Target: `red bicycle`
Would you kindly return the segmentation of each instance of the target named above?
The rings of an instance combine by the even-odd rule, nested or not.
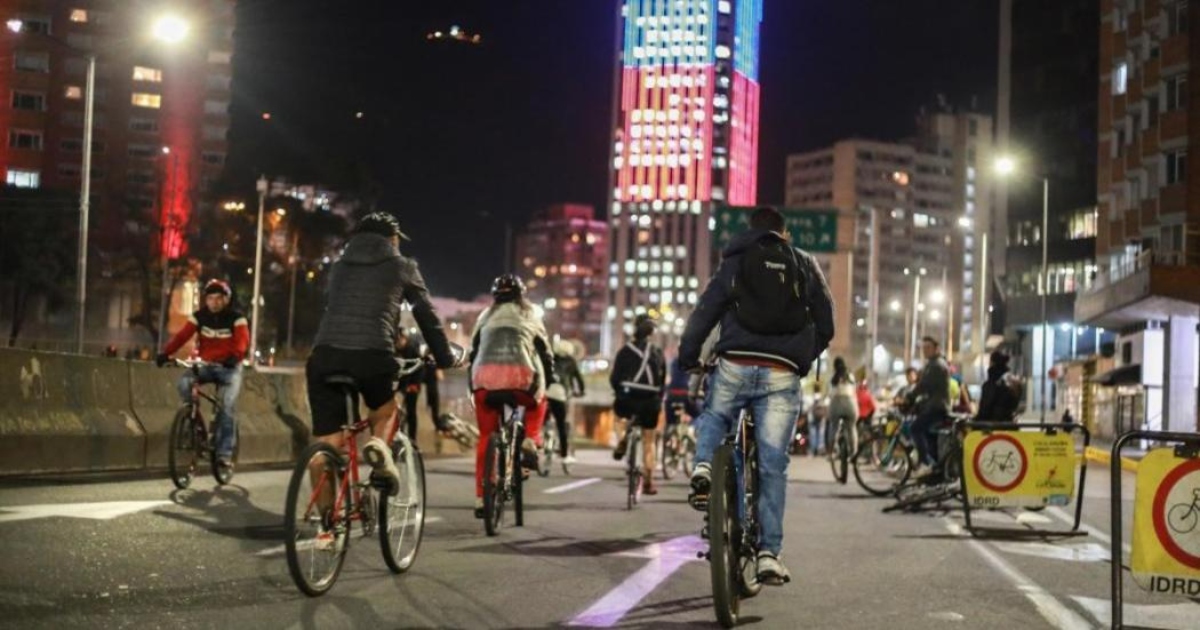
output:
[[[398,574],[411,568],[421,544],[425,514],[425,474],[422,456],[414,443],[399,429],[402,411],[394,418],[388,442],[401,479],[398,491],[390,497],[386,485],[372,482],[369,473],[362,473],[357,440],[358,435],[369,428],[369,423],[360,417],[354,380],[347,376],[330,376],[325,383],[341,388],[345,394],[349,421],[342,427],[346,452],[340,453],[330,445],[318,442],[309,446],[299,458],[288,487],[285,520],[285,548],[290,573],[298,588],[307,595],[315,597],[326,593],[336,581],[348,550],[353,524],[359,522],[364,538],[377,532],[384,560],[390,570]],[[400,365],[399,377],[420,369],[421,359],[396,359]],[[454,347],[456,354],[461,355],[463,349]]]
[[[214,418],[222,412],[220,398],[204,392],[199,378],[201,370],[209,364],[199,360],[187,361],[176,359],[174,364],[186,368],[193,373],[190,399],[176,413],[168,436],[169,444],[168,461],[171,480],[176,487],[182,490],[189,487],[199,463],[203,460],[209,460],[213,476],[219,485],[227,485],[233,478],[233,468],[219,465],[215,448],[216,430],[210,430],[210,423],[205,419],[201,409],[202,400],[212,404]],[[235,423],[235,431],[233,459],[236,463],[238,437]]]

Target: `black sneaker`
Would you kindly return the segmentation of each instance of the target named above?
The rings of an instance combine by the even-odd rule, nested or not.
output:
[[[614,460],[619,461],[623,459],[627,451],[627,435],[619,441],[612,454]]]

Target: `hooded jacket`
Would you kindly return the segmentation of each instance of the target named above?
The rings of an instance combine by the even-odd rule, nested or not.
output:
[[[991,421],[996,422],[1013,422],[1020,405],[1020,381],[1010,374],[1008,366],[1004,365],[993,365],[988,368],[988,377],[982,388],[978,412],[975,419],[979,422]]]
[[[502,302],[488,307],[478,318],[472,338],[471,359],[471,389],[492,391],[511,390],[525,391],[540,399],[549,385],[557,382],[548,336],[541,315],[531,308],[523,308],[518,302]]]
[[[699,366],[701,348],[710,331],[719,323],[720,335],[713,349],[715,354],[752,360],[763,360],[786,366],[802,376],[809,372],[813,361],[827,348],[835,333],[833,307],[830,291],[815,259],[806,252],[796,248],[797,261],[804,278],[811,319],[811,324],[797,333],[780,335],[763,335],[747,331],[738,322],[733,307],[735,302],[733,287],[739,270],[741,257],[748,248],[762,239],[783,239],[780,234],[764,230],[750,230],[735,237],[722,254],[722,260],[689,319],[681,341],[679,360],[684,369],[691,370]]]
[[[441,367],[451,367],[454,362],[445,332],[430,300],[428,290],[414,260],[403,257],[388,238],[377,234],[361,233],[352,237],[346,246],[340,259],[334,264],[330,275],[326,306],[315,341],[314,346],[328,346],[340,349],[394,351],[397,331],[401,323],[401,305],[408,302],[421,333]]]

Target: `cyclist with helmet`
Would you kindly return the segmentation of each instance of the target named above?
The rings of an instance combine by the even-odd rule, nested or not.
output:
[[[399,489],[399,475],[388,443],[397,409],[394,385],[398,368],[393,355],[401,326],[401,306],[406,302],[411,306],[412,314],[439,367],[453,367],[456,361],[416,262],[400,254],[399,243],[404,236],[396,219],[391,214],[375,212],[359,220],[340,258],[333,266],[330,274],[326,306],[306,369],[307,384],[315,438],[340,450],[345,445],[341,427],[347,422],[343,390],[324,382],[331,375],[351,376],[355,381],[358,391],[369,410],[367,418],[372,435],[363,448],[364,457],[373,468],[372,476],[390,483],[393,494]]]
[[[242,360],[249,348],[249,334],[247,321],[243,314],[230,307],[232,292],[230,286],[222,280],[212,279],[203,287],[204,307],[194,312],[182,329],[173,336],[155,359],[160,367],[170,361],[170,357],[194,336],[198,334],[197,355],[208,364],[199,369],[199,383],[217,383],[222,406],[216,418],[215,447],[218,467],[232,468],[232,456],[236,440],[234,409],[242,383]],[[195,376],[191,371],[186,371],[179,380],[178,390],[184,403],[190,400],[192,383]]]
[[[475,478],[475,516],[483,519],[483,470],[489,437],[499,426],[501,411],[488,405],[486,401],[489,392],[512,392],[525,410],[524,422],[526,436],[521,445],[524,469],[537,468],[537,450],[540,446],[543,423],[547,409],[545,393],[548,386],[556,383],[551,347],[541,314],[524,296],[525,286],[522,280],[514,274],[504,274],[494,280],[491,291],[495,302],[480,314],[473,333],[470,354],[470,389],[473,393],[480,436],[477,446]]]
[[[614,392],[614,414],[619,418],[629,420],[629,426],[613,451],[613,458],[619,461],[625,456],[628,446],[628,437],[633,430],[640,428],[644,446],[643,463],[645,470],[642,492],[647,495],[658,494],[653,482],[653,471],[655,467],[655,447],[656,433],[666,382],[666,361],[662,349],[650,340],[656,329],[656,322],[650,315],[643,313],[635,318],[633,337],[617,352],[609,378]]]

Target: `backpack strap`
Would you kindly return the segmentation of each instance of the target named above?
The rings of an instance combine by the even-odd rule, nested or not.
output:
[[[654,382],[654,376],[652,371],[648,370],[648,367],[651,354],[655,347],[652,343],[647,343],[645,351],[640,350],[634,343],[628,342],[625,346],[641,357],[641,363],[638,370],[631,379],[621,384],[630,388],[651,391],[657,391],[658,389]],[[642,383],[638,382],[642,379],[644,374],[648,382]]]

